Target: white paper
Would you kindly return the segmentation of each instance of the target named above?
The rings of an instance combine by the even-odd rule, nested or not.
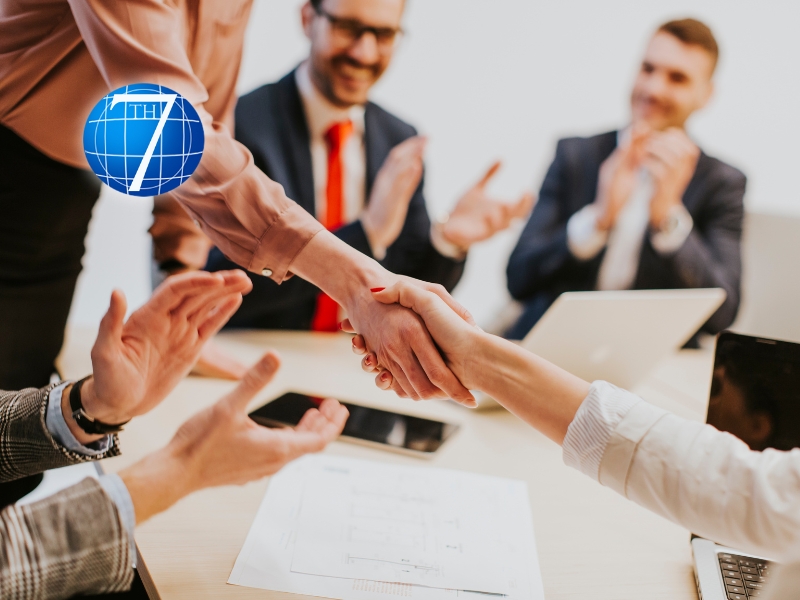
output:
[[[543,596],[526,487],[523,482],[442,469],[399,466],[325,455],[301,458],[273,478],[228,581],[236,585],[348,600],[402,597],[438,600],[466,597],[494,597],[498,596],[465,591],[479,586],[504,590],[499,594],[515,600],[542,600]],[[337,552],[372,551],[381,561],[399,556],[424,561],[437,556],[440,576],[431,577],[429,569],[410,575],[397,565],[369,565],[369,561],[335,561]],[[454,557],[440,556],[434,553],[453,541],[461,544],[457,555],[468,559],[461,566]],[[467,586],[446,587],[467,569],[478,571],[466,575]],[[321,570],[323,575],[303,573],[299,570]],[[457,535],[444,535],[454,526]]]

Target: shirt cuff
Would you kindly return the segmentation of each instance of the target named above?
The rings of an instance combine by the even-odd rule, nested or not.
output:
[[[635,395],[604,381],[595,381],[591,386],[588,394],[579,408],[569,427],[562,446],[563,458],[566,465],[573,467],[595,480],[599,481],[600,465],[612,434],[627,413],[637,404],[643,401]]]
[[[608,232],[597,230],[598,210],[593,204],[589,204],[571,216],[567,224],[567,245],[574,257],[582,261],[586,261],[596,257],[606,244],[608,239]]]
[[[125,484],[117,474],[102,475],[99,479],[100,484],[116,506],[123,524],[127,532],[130,546],[130,555],[135,569],[137,555],[134,534],[135,526],[136,522],[135,517],[135,512],[132,500]]]
[[[458,246],[446,240],[440,228],[435,224],[431,224],[430,235],[431,242],[435,250],[441,255],[448,258],[459,261],[464,260],[466,256],[466,252]]]
[[[664,255],[672,254],[682,247],[693,228],[693,220],[691,215],[682,203],[673,207],[668,216],[668,221],[674,221],[675,225],[668,231],[663,231],[657,230],[651,233],[650,240],[653,247],[659,254]]]
[[[64,389],[72,382],[66,381],[54,388],[49,395],[45,421],[48,431],[56,441],[67,449],[74,452],[88,456],[97,456],[107,452],[111,445],[113,439],[109,435],[87,446],[80,443],[71,432],[64,418],[61,407],[62,394]]]

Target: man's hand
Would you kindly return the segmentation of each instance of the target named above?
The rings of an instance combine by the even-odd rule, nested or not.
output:
[[[217,273],[193,272],[168,278],[154,293],[150,300],[125,321],[126,303],[123,293],[116,291],[112,294],[110,308],[101,322],[98,336],[91,353],[94,377],[86,382],[81,391],[84,410],[91,417],[106,423],[120,423],[147,412],[163,400],[166,396],[189,371],[197,359],[206,341],[213,336],[239,307],[243,294],[251,290],[251,283],[244,272],[235,270]]]
[[[165,450],[152,455],[119,473],[133,500],[137,524],[167,508],[182,497],[196,490],[220,485],[241,484],[273,474],[291,461],[305,454],[321,451],[340,434],[348,417],[348,411],[335,400],[327,399],[316,409],[309,410],[294,429],[272,429],[258,425],[247,416],[248,405],[259,391],[272,380],[280,365],[278,355],[270,351],[250,370],[232,392],[182,425]]]
[[[367,341],[375,359],[376,367],[390,371],[393,375],[391,389],[401,397],[409,397],[415,400],[434,398],[449,398],[467,405],[474,405],[475,400],[470,392],[448,368],[421,318],[412,311],[398,304],[377,302],[372,291],[360,310],[349,312],[352,316],[342,324],[342,328],[359,332]],[[454,300],[442,286],[428,283],[402,276],[393,276],[391,287],[399,282],[408,287],[416,287],[434,295],[455,315],[471,327],[476,323],[470,313]]]
[[[597,193],[595,203],[599,207],[597,227],[603,231],[607,231],[614,227],[618,216],[634,191],[637,181],[638,173],[644,158],[646,143],[651,130],[644,124],[633,125],[629,139],[615,150],[602,164],[600,168]]]
[[[671,128],[665,131],[652,133],[646,143],[643,164],[653,178],[655,189],[650,205],[650,225],[654,228],[661,228],[673,207],[681,205],[683,196],[694,174],[701,151],[681,128]]]
[[[482,331],[473,323],[468,322],[454,311],[438,295],[413,284],[408,280],[400,280],[391,286],[373,294],[376,300],[384,304],[396,304],[412,310],[421,318],[437,346],[444,355],[446,364],[464,385],[472,388],[476,382],[474,375],[475,367],[472,363],[477,355],[476,350],[477,337]],[[357,354],[367,354],[362,361],[362,368],[368,372],[377,372],[376,385],[382,389],[389,389],[393,383],[393,375],[383,368],[375,354],[367,351],[363,336],[357,335],[353,340],[353,351]],[[342,324],[344,331],[355,332],[350,322],[346,321]],[[474,402],[465,405],[474,406]]]
[[[373,260],[349,246],[328,231],[320,230],[311,240],[292,263],[292,271],[323,290],[343,307],[351,322],[365,338],[369,347],[395,376],[395,389],[399,394],[417,398],[449,397],[462,402],[474,402],[474,398],[446,366],[419,317],[410,310],[397,305],[388,306],[377,302],[370,292],[371,288],[390,286],[401,277],[386,270]],[[467,312],[440,286],[409,280],[416,285],[431,289],[466,319],[471,320]]]
[[[373,251],[384,250],[394,243],[401,232],[405,221],[410,201],[421,180],[423,169],[423,154],[427,141],[425,137],[416,136],[406,140],[394,147],[377,174],[369,200],[361,216],[361,222]]]
[[[514,219],[523,217],[529,213],[534,203],[534,196],[530,193],[525,193],[517,202],[509,203],[491,198],[486,191],[487,185],[501,167],[501,162],[496,162],[476,184],[461,197],[445,223],[441,227],[441,233],[445,240],[466,252],[472,244],[485,240],[508,227]]]

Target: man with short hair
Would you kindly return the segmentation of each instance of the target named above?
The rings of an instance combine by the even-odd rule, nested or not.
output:
[[[235,112],[235,136],[253,155],[256,166],[285,188],[286,193],[348,245],[379,261],[388,271],[439,284],[451,291],[461,277],[468,247],[507,227],[513,218],[526,215],[534,201],[528,193],[512,205],[489,198],[485,187],[500,165],[494,165],[459,201],[449,217],[431,225],[422,189],[424,139],[414,128],[368,100],[370,90],[389,66],[399,39],[405,0],[311,0],[302,7],[302,24],[311,46],[308,59],[278,82],[264,86],[240,98]],[[228,324],[241,327],[335,331],[342,317],[336,303],[307,281],[296,278],[279,285],[269,279],[252,276],[254,289]],[[211,251],[207,267],[211,271],[236,267],[216,248]],[[159,240],[157,207],[154,239]],[[171,240],[167,244],[186,247]]]
[[[739,304],[741,268],[740,246],[746,178],[740,171],[702,152],[690,139],[684,127],[692,114],[705,106],[713,94],[713,75],[720,51],[709,27],[691,18],[662,24],[649,42],[631,93],[631,124],[624,129],[588,138],[560,139],[555,158],[542,185],[539,200],[507,264],[508,288],[512,296],[524,304],[524,313],[506,336],[521,340],[560,294],[567,291],[721,287],[728,293],[726,301],[702,328],[705,332],[716,333],[733,323]]]

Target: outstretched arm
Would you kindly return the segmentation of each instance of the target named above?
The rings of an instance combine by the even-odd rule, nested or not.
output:
[[[67,598],[78,594],[125,591],[131,584],[134,546],[131,542],[133,524],[126,519],[124,505],[131,506],[138,524],[166,508],[187,494],[206,487],[243,483],[275,473],[288,462],[306,453],[320,451],[340,434],[348,415],[347,410],[332,399],[325,400],[319,408],[308,411],[295,429],[274,430],[259,426],[247,416],[247,405],[276,372],[280,361],[274,353],[268,353],[246,375],[234,391],[184,424],[167,447],[115,475],[105,476],[99,481],[87,479],[50,497],[30,505],[10,506],[0,513],[0,596],[4,598]]]
[[[637,503],[701,535],[731,545],[779,559],[796,552],[800,525],[800,450],[752,452],[740,439],[707,425],[683,419],[651,405],[632,394],[602,381],[589,384],[507,341],[489,335],[464,323],[433,295],[401,283],[375,295],[383,302],[398,302],[420,313],[454,373],[469,387],[486,391],[505,407],[564,447],[564,461]],[[379,385],[386,383],[378,374]]]
[[[335,400],[327,399],[316,409],[309,410],[294,429],[270,429],[257,424],[248,416],[247,407],[259,391],[272,380],[280,365],[278,355],[269,351],[248,372],[236,388],[212,406],[199,413],[183,424],[167,446],[120,473],[134,505],[137,523],[141,523],[194,491],[220,485],[240,485],[275,473],[288,463],[305,454],[321,451],[341,433],[349,412]]]
[[[94,377],[83,384],[80,396],[84,412],[91,418],[110,424],[119,424],[156,406],[188,371],[206,341],[215,333],[237,308],[251,282],[239,271],[215,274],[193,273],[174,277],[160,287],[149,301],[125,321],[126,304],[121,292],[113,292],[109,310],[102,322],[92,354]],[[70,381],[42,389],[0,393],[0,481],[8,481],[47,470],[89,460],[98,460],[119,453],[115,436],[89,435],[78,426],[69,404]]]

